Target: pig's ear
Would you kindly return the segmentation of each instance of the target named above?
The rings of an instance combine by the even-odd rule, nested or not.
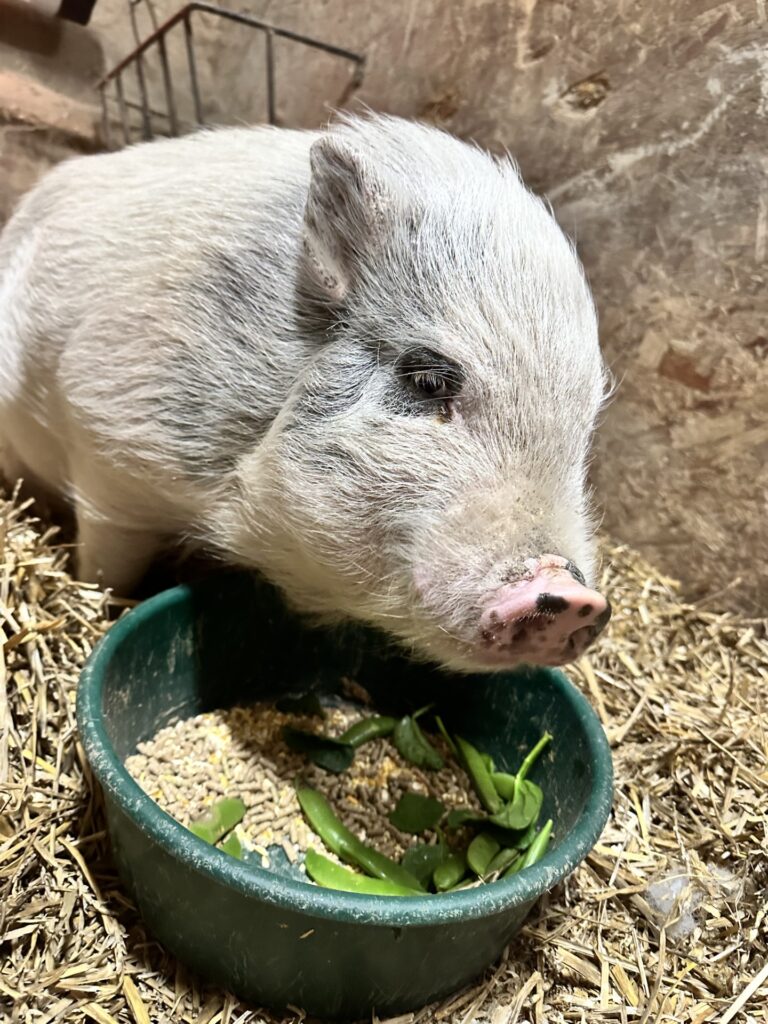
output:
[[[306,271],[314,291],[326,302],[335,305],[343,303],[352,283],[357,258],[374,240],[380,229],[388,202],[386,192],[367,159],[338,138],[328,134],[313,144],[310,151],[311,178],[304,219],[304,248]]]

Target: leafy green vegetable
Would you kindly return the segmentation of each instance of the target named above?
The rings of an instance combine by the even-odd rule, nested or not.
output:
[[[537,819],[541,809],[543,798],[543,793],[537,785],[527,780],[517,783],[516,791],[513,799],[504,805],[500,812],[491,816],[489,820],[494,824],[506,829],[519,830],[525,829]]]
[[[528,773],[541,752],[549,743],[552,739],[552,735],[546,731],[541,738],[524,759],[517,773],[517,779],[521,781],[527,778]]]
[[[355,752],[353,746],[328,737],[287,726],[283,730],[283,737],[289,748],[297,752],[305,754],[313,763],[331,773],[338,774],[347,769],[353,761]]]
[[[521,866],[521,870],[531,866],[543,857],[548,847],[554,822],[550,818],[538,833],[525,854]]]
[[[511,800],[514,795],[516,776],[503,772],[493,772],[491,776],[493,784],[500,797],[505,800]]]
[[[311,691],[298,696],[288,695],[282,697],[276,701],[275,707],[280,711],[284,713],[290,713],[300,715],[307,715],[325,717],[325,710],[322,705],[318,694]]]
[[[458,756],[458,749],[456,745],[447,730],[440,716],[435,714],[435,719],[438,729],[454,756]]]
[[[495,771],[495,766],[494,761],[491,755],[481,752],[480,756],[481,756],[484,765],[488,773],[492,775]]]
[[[484,808],[492,814],[498,813],[502,807],[502,801],[495,789],[491,776],[479,751],[467,741],[457,735],[455,739],[465,768]]]
[[[511,864],[502,874],[502,878],[510,877],[521,870],[525,854],[521,853],[515,858]]]
[[[356,748],[364,743],[374,739],[388,736],[393,732],[397,724],[397,720],[388,716],[372,716],[360,720],[352,725],[338,738],[338,742],[349,744]]]
[[[373,877],[390,881],[409,889],[420,889],[419,882],[410,872],[389,858],[363,843],[339,820],[328,803],[322,795],[310,787],[299,787],[296,792],[301,808],[311,827],[333,853],[345,860],[361,868]]]
[[[528,849],[535,838],[537,833],[537,821],[533,820],[527,829],[516,837],[512,845],[519,851],[524,851]]]
[[[401,831],[416,834],[420,833],[433,828],[444,814],[445,808],[441,802],[431,797],[409,792],[402,795],[393,811],[389,815],[390,822]]]
[[[520,855],[504,873],[503,877],[508,877],[531,866],[542,858],[548,847],[554,822],[550,818],[537,834],[527,850]]]
[[[236,832],[232,831],[219,845],[219,849],[239,860],[243,859],[242,845]]]
[[[438,892],[447,891],[457,885],[466,876],[466,859],[455,851],[448,854],[442,863],[435,868],[433,875],[433,883]]]
[[[487,820],[485,815],[470,808],[453,808],[448,814],[444,823],[444,828],[451,830],[457,829],[469,824],[480,824]]]
[[[396,748],[403,758],[416,766],[439,771],[443,766],[443,758],[424,735],[417,721],[418,716],[423,710],[411,716],[404,716],[398,723],[394,730],[393,741]]]
[[[242,800],[238,798],[225,798],[216,802],[206,815],[190,823],[188,828],[196,835],[210,844],[214,845],[243,819],[246,809]]]
[[[428,845],[424,843],[419,843],[407,849],[401,860],[401,865],[419,880],[422,886],[427,889],[435,871],[445,861],[449,854],[444,844]]]
[[[494,836],[486,832],[481,832],[471,842],[467,851],[467,863],[473,872],[481,878],[486,874],[489,865],[500,850],[500,845]]]
[[[407,887],[389,880],[367,877],[335,863],[328,858],[309,848],[305,857],[305,866],[308,874],[318,884],[327,888],[363,894],[383,896],[397,896],[424,895],[419,889]]]
[[[505,871],[522,855],[513,847],[501,848],[498,853],[492,858],[486,869],[486,877]]]

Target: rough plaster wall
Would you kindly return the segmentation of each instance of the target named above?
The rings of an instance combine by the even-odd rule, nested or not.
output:
[[[529,182],[550,195],[561,221],[576,236],[600,306],[604,347],[620,385],[600,436],[594,478],[608,528],[684,580],[694,595],[711,593],[738,575],[744,582],[719,597],[717,602],[765,607],[768,557],[768,341],[766,269],[768,210],[766,7],[764,0],[662,2],[516,0],[391,0],[354,6],[342,0],[253,0],[231,7],[368,54],[368,69],[359,98],[378,109],[435,119],[459,134],[516,155]],[[264,116],[260,44],[242,29],[214,23],[200,24],[201,76],[207,111],[215,120],[246,121]],[[288,123],[314,125],[347,84],[346,70],[324,58],[281,47],[278,51],[279,114]],[[93,21],[109,66],[130,47],[124,0],[99,0]],[[182,82],[184,57],[177,43],[171,57]],[[179,5],[163,0],[154,5],[163,18]],[[155,67],[152,93],[160,106],[159,75]]]

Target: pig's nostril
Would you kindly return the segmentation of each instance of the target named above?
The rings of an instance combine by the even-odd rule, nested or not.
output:
[[[585,604],[578,612],[579,617],[584,618],[592,614],[593,610],[593,606],[590,604]]]
[[[548,593],[540,593],[536,599],[536,611],[547,614],[557,614],[566,610],[569,606],[569,601],[565,598],[561,596]]]

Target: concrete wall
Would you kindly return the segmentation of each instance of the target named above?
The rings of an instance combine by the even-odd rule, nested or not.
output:
[[[768,69],[765,0],[663,2],[520,0],[394,0],[360,5],[338,0],[251,0],[246,8],[255,15],[368,54],[368,67],[359,98],[377,109],[428,118],[494,149],[510,148],[531,184],[549,195],[562,222],[577,238],[601,311],[603,345],[620,385],[599,437],[594,479],[608,529],[684,580],[692,596],[708,595],[740,575],[744,581],[718,598],[718,603],[765,608],[768,555],[768,293],[766,282],[768,239]],[[202,20],[197,29],[206,112],[214,120],[245,121],[263,118],[262,44],[244,30]],[[348,68],[283,46],[278,49],[278,113],[286,123],[316,125],[348,85]],[[107,66],[132,45],[123,1],[100,0],[91,27]],[[184,74],[183,51],[177,43],[171,57],[180,82]],[[162,104],[158,67],[150,71],[154,102]],[[162,18],[178,6],[165,0],[154,5]]]

